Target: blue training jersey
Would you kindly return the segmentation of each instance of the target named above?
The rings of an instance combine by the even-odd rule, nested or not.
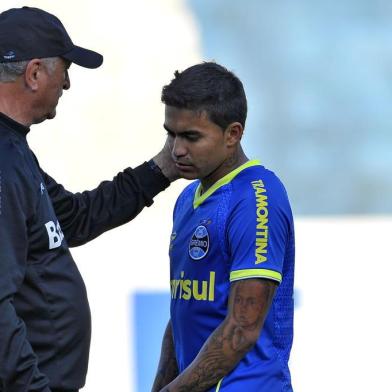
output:
[[[231,282],[249,278],[271,279],[279,284],[274,299],[257,343],[231,372],[209,391],[234,392],[241,390],[264,392],[292,392],[288,363],[293,336],[294,230],[292,213],[286,192],[283,185],[274,173],[266,169],[257,161],[249,161],[221,179],[200,196],[200,181],[196,181],[187,186],[178,198],[174,210],[174,222],[169,251],[171,267],[170,277],[171,293],[171,318],[176,356],[180,373],[184,370],[194,359],[207,339],[226,317]]]

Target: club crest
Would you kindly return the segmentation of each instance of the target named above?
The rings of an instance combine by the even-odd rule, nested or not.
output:
[[[209,248],[209,236],[207,228],[203,225],[199,225],[196,229],[189,243],[189,256],[194,260],[199,260],[203,258],[207,255]]]

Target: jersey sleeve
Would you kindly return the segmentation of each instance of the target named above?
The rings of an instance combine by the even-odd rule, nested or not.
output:
[[[252,278],[263,278],[273,280],[279,283],[282,281],[282,272],[286,249],[289,237],[291,212],[286,193],[280,182],[274,181],[268,182],[259,178],[249,184],[249,188],[244,190],[243,195],[235,205],[230,216],[227,230],[231,262],[230,281]]]
[[[163,175],[152,170],[146,162],[134,169],[129,168],[121,172],[110,181],[104,181],[95,189],[78,193],[73,193],[68,191],[42,170],[41,171],[44,180],[56,214],[69,247],[79,246],[95,238],[104,232],[128,222],[138,215],[145,206],[151,206],[154,196],[169,186],[170,182]]]
[[[27,338],[27,331],[23,320],[19,318],[13,305],[13,299],[23,281],[26,270],[26,259],[28,248],[28,232],[27,223],[31,216],[33,210],[34,200],[26,173],[22,170],[21,165],[13,168],[13,162],[20,158],[8,150],[4,151],[0,145],[0,390],[13,392],[22,391],[50,392],[47,377],[39,371],[37,358]]]

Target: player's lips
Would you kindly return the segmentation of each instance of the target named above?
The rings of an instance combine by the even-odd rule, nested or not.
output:
[[[180,162],[176,161],[175,163],[176,167],[180,170],[190,170],[193,166],[194,165],[188,164],[187,164]]]

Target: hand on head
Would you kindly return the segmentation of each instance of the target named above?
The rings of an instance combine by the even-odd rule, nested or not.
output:
[[[162,173],[168,178],[170,182],[172,182],[180,178],[180,174],[172,158],[171,148],[170,147],[169,138],[167,138],[164,146],[160,152],[153,158],[153,160],[157,166],[161,169]]]

